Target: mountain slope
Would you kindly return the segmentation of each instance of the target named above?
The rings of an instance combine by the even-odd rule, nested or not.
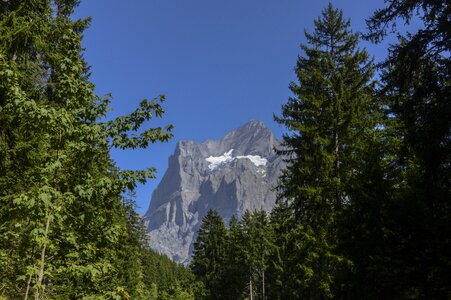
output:
[[[283,164],[282,159],[276,155],[274,149],[278,144],[271,132],[261,121],[252,121],[229,133],[221,140],[208,140],[200,144],[192,141],[182,141],[177,144],[174,154],[169,158],[169,166],[161,182],[153,193],[150,205],[145,217],[152,248],[159,252],[167,255],[179,263],[188,263],[197,231],[204,216],[210,208],[217,210],[227,223],[234,214],[239,217],[247,210],[256,210],[263,209],[269,212],[274,205],[276,197],[274,189]]]

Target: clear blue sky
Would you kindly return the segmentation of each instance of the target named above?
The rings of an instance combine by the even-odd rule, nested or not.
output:
[[[323,0],[310,1],[304,0],[141,0],[125,1],[112,0],[83,0],[74,17],[93,17],[91,27],[86,31],[83,44],[86,49],[85,58],[92,67],[92,79],[100,96],[111,92],[113,96],[111,117],[129,113],[137,106],[140,100],[165,94],[167,98],[165,105],[166,114],[163,120],[147,123],[148,127],[172,123],[175,127],[173,140],[166,144],[155,145],[145,150],[121,151],[114,150],[112,155],[120,168],[135,169],[153,166],[158,169],[157,179],[151,181],[137,189],[138,212],[143,213],[147,210],[152,192],[165,172],[168,158],[179,140],[193,140],[201,142],[207,139],[220,139],[229,131],[253,119],[262,120],[279,138],[284,130],[273,121],[273,113],[279,114],[281,105],[285,103],[290,94],[288,87],[289,82],[295,79],[293,69],[300,50],[298,45],[304,41],[303,29],[312,29],[314,20],[329,1]],[[383,0],[337,0],[331,2],[337,7],[343,9],[345,17],[350,18],[353,30],[365,31],[365,19],[377,8],[383,6]],[[383,59],[387,45],[372,45],[364,43],[377,60]]]

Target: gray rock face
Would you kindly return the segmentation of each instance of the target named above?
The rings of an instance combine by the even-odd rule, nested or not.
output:
[[[169,159],[169,166],[162,180],[153,193],[149,208],[145,216],[149,236],[152,248],[159,252],[167,255],[179,263],[188,263],[192,252],[196,235],[203,218],[210,208],[217,210],[227,223],[233,215],[240,217],[247,210],[252,211],[262,209],[270,211],[275,204],[276,196],[274,189],[284,163],[274,150],[278,143],[268,128],[260,121],[252,121],[229,133],[221,140],[208,140],[199,145],[193,141],[182,141],[177,144],[175,152]]]

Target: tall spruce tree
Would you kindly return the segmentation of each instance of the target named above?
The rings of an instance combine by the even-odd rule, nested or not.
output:
[[[253,228],[253,239],[256,246],[255,260],[256,264],[257,282],[258,297],[255,298],[257,299],[265,300],[268,299],[267,292],[268,294],[267,279],[268,259],[272,246],[272,229],[270,225],[268,216],[266,212],[262,210],[256,211],[252,214]]]
[[[246,288],[242,293],[247,296],[247,298],[256,300],[263,299],[267,299],[266,295],[267,289],[265,281],[266,277],[267,277],[265,273],[268,265],[268,258],[272,242],[271,240],[272,236],[268,218],[266,212],[262,211],[253,211],[255,212],[246,211],[239,223],[241,231],[241,245],[243,260],[241,268],[245,273],[247,281]]]
[[[393,182],[387,182],[393,191],[390,195],[391,205],[387,215],[391,221],[385,231],[388,242],[377,250],[385,260],[383,280],[377,280],[381,274],[373,274],[372,282],[382,290],[396,298],[435,299],[443,299],[451,297],[451,268],[449,264],[451,243],[451,154],[451,31],[451,4],[447,1],[412,0],[388,0],[384,8],[377,10],[368,21],[369,31],[368,37],[378,43],[387,33],[386,28],[395,28],[396,22],[401,19],[406,23],[415,22],[419,28],[407,34],[398,33],[399,43],[390,48],[389,55],[382,68],[382,76],[383,88],[380,95],[388,100],[388,111],[391,121],[387,126],[387,132],[392,139],[390,155],[394,168],[389,172],[385,171],[384,178],[394,178]]]
[[[352,263],[352,269],[341,269],[337,281],[334,285],[334,294],[337,299],[393,299],[397,292],[392,289],[399,282],[396,274],[400,268],[395,258],[396,246],[391,249],[395,251],[386,252],[387,245],[401,245],[401,237],[392,234],[393,214],[397,209],[392,200],[392,195],[396,192],[393,187],[398,183],[394,171],[393,162],[391,158],[392,146],[391,138],[387,136],[385,130],[379,130],[377,134],[367,139],[362,152],[358,172],[348,187],[349,195],[351,202],[343,211],[337,222],[338,251],[346,256]],[[396,214],[403,214],[401,210]]]
[[[194,250],[191,263],[191,268],[197,279],[203,283],[206,289],[206,294],[205,299],[227,299],[227,294],[225,284],[223,277],[226,259],[226,242],[227,230],[221,217],[216,211],[210,209],[204,217],[200,228],[198,232],[198,236],[194,244]]]
[[[350,22],[345,20],[341,11],[333,8],[330,3],[315,22],[315,28],[312,34],[304,32],[309,45],[300,45],[305,55],[299,57],[295,69],[299,83],[290,83],[290,89],[294,95],[282,108],[282,115],[275,119],[289,130],[283,138],[283,150],[278,152],[287,157],[288,165],[281,178],[280,196],[288,202],[294,210],[296,220],[302,227],[303,232],[297,245],[301,245],[303,256],[300,260],[300,297],[311,299],[323,299],[332,297],[331,285],[334,281],[337,270],[346,258],[337,253],[336,218],[351,200],[346,188],[357,168],[359,150],[366,134],[373,130],[375,125],[370,115],[373,109],[372,96],[373,84],[371,80],[373,73],[373,65],[366,51],[357,49],[359,34],[350,31]]]
[[[273,233],[271,252],[268,258],[268,269],[267,273],[268,281],[268,299],[282,300],[283,299],[301,299],[301,291],[300,287],[303,285],[302,281],[305,277],[305,269],[301,263],[305,258],[304,254],[305,248],[305,239],[301,236],[304,234],[303,227],[294,218],[294,210],[285,203],[279,203],[271,213],[271,226]]]
[[[242,227],[237,218],[234,216],[230,219],[227,237],[226,254],[226,259],[224,267],[224,283],[227,287],[227,295],[229,300],[242,299],[244,293],[248,282],[248,270],[246,266],[246,257],[245,238]]]
[[[140,295],[143,288],[141,280],[142,276],[138,261],[126,260],[125,249],[121,241],[136,240],[133,219],[128,208],[123,205],[123,192],[136,186],[136,181],[144,182],[146,178],[153,176],[153,169],[141,171],[123,171],[116,168],[109,155],[110,147],[127,148],[145,147],[150,143],[168,140],[171,127],[140,130],[142,124],[154,116],[162,117],[161,97],[152,101],[144,100],[132,114],[103,123],[110,99],[100,98],[94,94],[94,86],[89,80],[89,69],[82,55],[81,39],[83,30],[88,26],[88,20],[71,21],[70,16],[79,1],[55,0],[0,1],[0,261],[0,294],[12,299],[81,299],[125,298]],[[122,272],[125,267],[131,272]]]

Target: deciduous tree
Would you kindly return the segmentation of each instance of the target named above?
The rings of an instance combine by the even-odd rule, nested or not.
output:
[[[133,287],[127,283],[119,269],[124,267],[122,241],[129,240],[132,234],[130,210],[123,206],[123,192],[153,176],[153,169],[138,171],[119,170],[109,156],[111,147],[128,148],[146,147],[151,143],[168,140],[171,136],[171,127],[142,129],[144,122],[154,117],[161,117],[164,113],[161,103],[165,97],[142,101],[133,113],[105,122],[109,99],[94,95],[94,86],[89,80],[89,68],[83,58],[81,43],[83,30],[87,28],[89,20],[73,21],[70,16],[79,1],[40,0],[0,2],[0,257],[0,293],[12,298],[63,299],[90,297],[129,297],[139,285]],[[139,281],[139,272],[134,274]]]

